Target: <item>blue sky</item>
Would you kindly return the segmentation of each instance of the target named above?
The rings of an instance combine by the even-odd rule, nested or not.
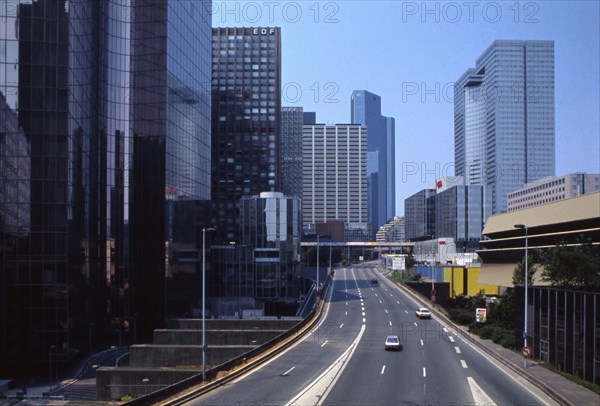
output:
[[[476,58],[496,39],[555,40],[556,152],[556,175],[576,172],[600,173],[600,10],[598,1],[407,1],[249,1],[235,2],[214,0],[212,10],[213,26],[282,27],[282,106],[303,106],[305,111],[316,111],[318,123],[346,123],[350,121],[350,96],[353,90],[365,89],[382,96],[382,114],[396,118],[396,201],[397,214],[403,215],[404,199],[430,185],[438,176],[453,175],[453,84],[467,68],[474,67]]]

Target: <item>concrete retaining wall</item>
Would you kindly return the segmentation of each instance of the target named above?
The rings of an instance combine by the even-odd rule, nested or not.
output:
[[[293,319],[209,319],[205,320],[207,332],[210,330],[254,330],[258,329],[273,330],[288,330],[300,322],[301,318]],[[172,319],[167,321],[166,325],[167,329],[190,330],[196,330],[201,331],[202,325],[202,319]]]
[[[130,367],[108,368],[97,369],[97,400],[114,400],[126,395],[136,398],[174,384],[201,372],[202,360],[202,319],[177,319],[167,321],[167,329],[155,330],[153,344],[134,345],[130,347]],[[206,323],[206,338],[208,349],[206,353],[206,369],[226,363],[285,333],[303,320],[299,319],[208,319]]]
[[[181,367],[200,366],[202,363],[202,352],[201,345],[152,345],[135,345],[130,348],[130,367],[140,368]],[[257,346],[254,345],[238,346],[212,346],[207,349],[206,356],[206,365],[218,365],[249,351]]]
[[[96,370],[96,382],[97,398],[105,400],[112,399],[118,399],[125,395],[129,395],[134,398],[138,398],[154,391],[174,384],[190,377],[202,373],[201,369],[169,369],[165,368],[159,369],[149,369],[121,367],[117,368],[103,367]]]

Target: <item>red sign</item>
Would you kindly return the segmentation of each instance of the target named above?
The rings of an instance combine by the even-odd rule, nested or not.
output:
[[[522,347],[521,352],[522,355],[526,358],[531,358],[533,353],[532,348],[528,346],[524,347]]]
[[[437,188],[441,188],[443,185],[442,181],[441,180],[437,180],[439,181],[436,181],[436,186]]]

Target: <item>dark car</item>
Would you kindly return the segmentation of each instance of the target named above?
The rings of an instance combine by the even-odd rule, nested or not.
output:
[[[372,283],[376,284],[378,283],[378,279],[377,277],[373,277],[371,280]]]

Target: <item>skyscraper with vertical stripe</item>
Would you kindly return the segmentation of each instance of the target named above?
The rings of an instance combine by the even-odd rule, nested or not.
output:
[[[493,42],[476,61],[476,66],[467,70],[458,80],[455,86],[454,109],[455,131],[455,153],[456,175],[463,176],[472,184],[484,184],[491,187],[493,213],[507,212],[507,197],[509,192],[522,188],[524,184],[555,174],[555,110],[554,41],[533,41],[499,40]]]

